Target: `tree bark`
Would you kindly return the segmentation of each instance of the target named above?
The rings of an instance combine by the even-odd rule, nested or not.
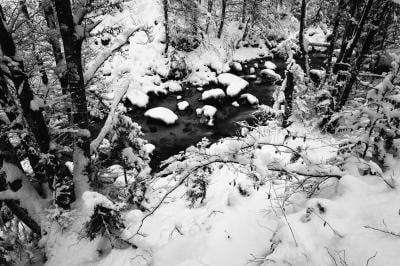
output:
[[[286,74],[286,84],[284,92],[285,97],[285,101],[284,103],[285,107],[284,111],[283,120],[282,126],[285,128],[289,126],[290,124],[288,121],[292,113],[293,96],[294,88],[294,80],[293,73],[289,70],[287,70],[285,74]]]
[[[349,59],[352,55],[355,48],[356,47],[362,32],[365,24],[368,18],[368,16],[372,7],[374,0],[369,0],[364,8],[363,14],[358,25],[357,26],[354,32],[354,34],[350,42],[351,42],[349,46],[345,51],[342,61],[342,62],[347,63]]]
[[[163,0],[163,4],[164,18],[164,23],[165,35],[165,39],[166,45],[165,43],[165,48],[164,52],[165,56],[167,56],[169,47],[169,19],[168,15],[169,7],[168,0]]]
[[[244,23],[246,22],[246,12],[247,4],[247,0],[243,0],[242,7],[242,15],[241,22]]]
[[[74,145],[74,174],[73,174],[76,198],[80,198],[84,191],[89,190],[90,162],[90,134],[88,130],[88,113],[84,79],[82,61],[82,48],[83,36],[76,32],[76,28],[82,25],[75,24],[70,1],[60,0],[55,0],[55,7],[57,14],[61,35],[63,42],[65,59],[67,64],[66,75],[68,83],[67,87],[71,98],[71,105],[72,109],[71,124],[78,129],[79,133],[75,136]],[[78,14],[79,19],[78,23],[82,22],[84,14]]]
[[[353,22],[355,18],[356,11],[360,0],[352,0],[354,1],[350,1],[351,6],[350,7],[349,17],[346,23],[344,33],[342,37],[342,41],[340,50],[339,54],[337,58],[337,63],[341,62],[348,43],[348,40],[351,34],[354,27]],[[335,66],[334,73],[338,72]]]
[[[351,70],[351,76],[341,94],[339,102],[335,111],[340,111],[346,103],[349,97],[352,88],[356,80],[360,70],[363,61],[366,54],[370,51],[370,47],[373,42],[376,35],[379,29],[380,22],[385,20],[385,14],[388,12],[385,12],[391,1],[387,0],[383,3],[381,3],[381,7],[373,22],[373,27],[369,30],[362,47],[360,54],[357,59]],[[366,14],[364,12],[363,16]]]
[[[309,70],[308,53],[305,46],[304,39],[304,32],[306,16],[306,0],[302,0],[301,5],[301,13],[300,24],[299,37],[299,41],[300,51],[305,64],[306,72],[307,77],[309,77]]]
[[[332,32],[332,38],[328,48],[328,56],[326,65],[325,70],[326,68],[326,73],[322,81],[321,80],[321,85],[322,87],[328,77],[332,71],[331,69],[332,65],[332,61],[334,49],[336,42],[338,33],[339,23],[340,25],[341,15],[343,10],[344,0],[340,0],[338,4],[337,11],[335,17],[334,24]]]
[[[221,16],[219,28],[217,37],[220,38],[221,38],[223,30],[225,20],[226,12],[226,1],[228,0],[222,0]]]
[[[16,53],[16,48],[10,32],[7,29],[4,18],[1,10],[0,15],[0,43],[2,54],[6,56],[4,64],[8,71],[5,73],[14,84],[15,92],[20,102],[24,116],[42,152],[46,152],[49,150],[50,136],[40,107],[29,84],[28,78],[24,72],[24,67],[22,61],[17,60]]]

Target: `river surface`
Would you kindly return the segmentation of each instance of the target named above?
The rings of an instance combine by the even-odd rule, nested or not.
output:
[[[238,97],[227,97],[220,101],[200,101],[201,97],[202,91],[198,91],[197,87],[187,84],[182,84],[183,91],[178,93],[171,93],[165,96],[150,95],[150,101],[146,109],[134,107],[126,114],[141,126],[144,133],[144,138],[156,146],[151,165],[154,167],[161,161],[199,142],[203,137],[207,137],[211,142],[215,142],[224,137],[237,135],[239,128],[236,122],[251,119],[253,112],[257,110],[256,108],[248,105],[241,105],[237,107],[232,106],[232,102],[238,101]],[[266,60],[261,58],[250,61],[242,64],[243,68],[242,72],[230,72],[243,78],[250,74],[250,69],[254,64],[258,64],[260,68],[256,68],[256,79],[247,79],[250,85],[241,93],[251,93],[259,99],[260,104],[272,106],[273,102],[272,95],[275,89],[279,84],[273,84],[261,78],[260,73]],[[155,107],[165,107],[170,109],[176,113],[179,118],[176,124],[167,126],[160,122],[149,119],[144,116],[146,110]],[[202,108],[205,104],[214,105],[218,110],[215,117],[214,126],[209,126],[205,123],[201,123],[200,118],[196,113],[196,108]],[[275,59],[270,61],[275,63],[278,68],[274,71],[279,74],[284,78],[284,71],[286,67],[284,60]],[[181,101],[188,101],[189,107],[183,111],[179,111],[176,104]],[[312,58],[311,67],[315,68],[323,62],[319,57]],[[209,84],[202,89],[223,88],[217,84]],[[177,96],[183,97],[178,101]]]

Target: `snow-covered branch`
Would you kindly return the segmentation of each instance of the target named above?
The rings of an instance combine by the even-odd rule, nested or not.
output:
[[[99,54],[88,67],[84,74],[84,78],[85,84],[88,84],[91,80],[96,72],[113,53],[118,50],[125,44],[127,43],[130,36],[131,36],[138,31],[146,29],[144,25],[138,25],[138,26],[130,28],[118,35],[116,39],[110,47]]]
[[[130,83],[129,80],[124,80],[122,85],[118,84],[122,86],[116,86],[117,88],[121,87],[121,89],[117,89],[115,93],[113,103],[112,101],[111,109],[109,113],[106,121],[100,132],[96,138],[91,142],[90,147],[90,152],[93,153],[96,151],[102,141],[113,126],[114,122],[118,115],[116,111],[118,105],[122,98],[125,94],[128,89]]]

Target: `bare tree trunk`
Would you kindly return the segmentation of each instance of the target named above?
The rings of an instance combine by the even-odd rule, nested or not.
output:
[[[310,72],[309,66],[309,62],[308,53],[305,46],[304,41],[304,33],[306,14],[306,0],[302,0],[301,5],[301,15],[300,22],[299,39],[300,51],[302,55],[302,57],[305,63],[306,73],[307,77],[309,77],[309,70]]]
[[[241,22],[244,23],[246,22],[246,12],[247,4],[247,0],[243,0],[242,7],[242,17]]]
[[[348,100],[351,90],[356,80],[360,70],[363,61],[366,54],[370,51],[370,47],[373,42],[374,38],[377,33],[379,29],[379,25],[381,21],[384,21],[386,12],[385,12],[391,1],[387,0],[385,1],[387,2],[381,3],[382,6],[378,12],[373,22],[373,26],[368,32],[361,50],[360,54],[357,59],[351,70],[351,75],[342,93],[341,92],[339,103],[335,111],[340,111]],[[364,12],[363,16],[366,14]]]
[[[217,37],[220,38],[221,38],[221,37],[223,30],[224,24],[226,13],[226,1],[228,0],[222,0],[222,2],[221,17],[220,24]]]
[[[284,92],[285,97],[285,101],[284,103],[285,107],[284,111],[283,120],[282,126],[285,128],[289,126],[290,124],[288,120],[290,117],[292,113],[293,94],[294,90],[294,80],[293,73],[289,70],[287,70],[285,74],[286,74],[286,84]]]
[[[165,35],[165,39],[166,45],[165,43],[165,48],[164,52],[165,56],[167,56],[169,47],[169,16],[168,18],[169,7],[168,0],[163,0],[163,4],[164,18],[164,23]]]
[[[52,1],[46,1],[46,0],[42,2],[42,8],[44,12],[44,16],[46,20],[47,26],[49,28],[48,35],[48,40],[52,48],[54,59],[55,57],[56,67],[55,72],[60,82],[60,85],[62,89],[63,95],[67,95],[67,80],[66,76],[65,71],[66,66],[65,59],[62,52],[60,39],[60,35],[59,31],[57,27],[57,20],[55,12]]]
[[[28,78],[24,72],[24,67],[22,62],[17,60],[16,53],[16,48],[11,35],[8,31],[5,24],[4,25],[5,20],[2,15],[2,10],[0,10],[0,43],[2,54],[6,56],[7,60],[4,61],[4,65],[8,70],[6,75],[13,81],[16,92],[15,92],[20,102],[24,116],[40,148],[43,152],[47,152],[49,149],[50,138],[47,127],[38,103],[29,84]]]
[[[356,11],[360,0],[353,0],[355,1],[350,1],[350,9],[349,16],[346,23],[344,33],[342,37],[342,41],[339,54],[338,55],[337,59],[337,63],[341,62],[343,58],[343,56],[347,46],[348,40],[349,39],[351,34],[354,27],[353,23],[354,23]],[[337,69],[336,65],[333,72],[336,73],[338,69]]]
[[[324,84],[327,78],[330,74],[332,71],[331,72],[333,54],[335,45],[337,39],[339,24],[340,24],[341,16],[343,10],[344,0],[340,0],[338,4],[337,11],[335,17],[334,24],[332,32],[332,37],[328,50],[328,56],[326,66],[326,73],[322,81],[321,82],[321,86]]]
[[[363,30],[365,24],[368,18],[369,13],[372,7],[374,0],[369,0],[364,8],[363,14],[358,25],[354,32],[354,34],[350,42],[349,46],[345,51],[342,61],[342,62],[347,63],[349,59],[352,55],[354,50],[357,45],[359,39]]]
[[[64,52],[67,66],[66,75],[68,82],[68,90],[71,98],[72,116],[72,125],[77,128],[79,132],[76,136],[74,146],[74,176],[75,193],[77,198],[80,198],[84,191],[89,190],[90,162],[90,134],[88,130],[88,113],[86,96],[82,63],[82,47],[83,37],[75,30],[78,25],[75,24],[70,1],[59,0],[55,0],[55,7],[57,15],[64,48]]]
[[[207,6],[207,10],[209,14],[208,14],[207,18],[206,27],[206,34],[208,34],[210,21],[212,16],[213,4],[213,0],[208,0]]]

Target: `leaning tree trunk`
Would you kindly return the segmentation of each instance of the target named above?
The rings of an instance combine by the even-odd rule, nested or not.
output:
[[[304,32],[306,16],[306,0],[302,0],[301,5],[301,13],[300,24],[299,37],[299,41],[300,51],[305,64],[306,72],[307,77],[309,77],[309,70],[310,72],[309,66],[309,62],[308,53],[305,46],[304,39]]]
[[[349,1],[351,5],[350,8],[349,16],[345,25],[345,29],[344,33],[342,37],[342,41],[339,54],[338,55],[337,59],[337,63],[341,62],[343,58],[348,42],[349,37],[350,38],[352,31],[354,27],[353,23],[354,23],[356,11],[360,0]],[[337,68],[335,66],[334,73],[338,72],[337,71]]]
[[[351,74],[350,78],[346,84],[340,96],[340,99],[335,111],[340,111],[346,103],[349,97],[352,88],[356,80],[360,70],[363,61],[366,54],[370,51],[370,47],[373,42],[376,35],[379,29],[379,23],[385,20],[385,15],[389,15],[389,13],[385,12],[387,8],[390,4],[390,0],[386,0],[386,2],[382,3],[380,9],[375,17],[374,21],[373,21],[371,29],[369,30],[364,42],[359,56],[358,57],[351,70]]]
[[[222,0],[222,1],[221,18],[219,28],[217,37],[220,38],[221,38],[223,30],[225,20],[226,12],[226,1],[228,0]]]
[[[247,0],[243,0],[242,7],[242,16],[241,21],[243,25],[246,21],[246,12],[247,4]]]
[[[321,82],[321,86],[323,86],[328,76],[330,76],[331,72],[333,54],[335,45],[337,40],[338,30],[341,18],[341,15],[343,10],[344,0],[340,0],[338,4],[337,11],[335,16],[333,29],[332,32],[332,38],[330,42],[330,44],[328,48],[328,56],[326,66],[326,73],[322,81]]]
[[[71,107],[72,111],[71,122],[72,126],[76,128],[78,132],[75,136],[74,143],[74,152],[73,156],[74,168],[74,174],[73,174],[76,198],[80,199],[83,192],[89,189],[90,163],[90,133],[88,129],[88,113],[84,79],[82,61],[82,44],[84,36],[76,31],[76,27],[81,26],[75,24],[70,1],[60,0],[55,0],[55,7],[57,14],[60,30],[63,42],[65,58],[67,64],[66,75],[68,82],[68,89],[71,99]]]
[[[349,59],[352,55],[355,48],[363,31],[364,26],[368,18],[368,16],[372,7],[374,0],[369,0],[364,8],[363,14],[358,25],[357,26],[354,32],[354,34],[349,44],[348,43],[348,47],[345,51],[343,57],[342,62],[347,63]]]

